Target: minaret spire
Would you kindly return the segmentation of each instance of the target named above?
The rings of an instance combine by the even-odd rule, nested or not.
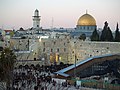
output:
[[[86,14],[88,14],[88,10],[86,8]]]
[[[118,29],[119,31],[118,25],[118,21],[117,24],[116,29]]]

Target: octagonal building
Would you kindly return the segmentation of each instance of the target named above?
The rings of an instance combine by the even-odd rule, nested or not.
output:
[[[87,37],[91,36],[92,33],[95,29],[97,27],[95,18],[86,12],[87,13],[83,15],[78,19],[76,27],[77,32],[80,32],[82,34],[86,34]]]

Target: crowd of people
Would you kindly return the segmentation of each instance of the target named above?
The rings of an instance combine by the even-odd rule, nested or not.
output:
[[[47,90],[47,88],[45,84],[43,88],[42,82],[45,82],[51,84],[49,83],[53,83],[54,86],[55,82],[56,81],[52,81],[52,77],[54,76],[54,72],[55,72],[64,68],[70,65],[71,64],[61,64],[57,65],[45,66],[42,65],[41,67],[38,63],[35,67],[33,64],[31,66],[25,65],[24,66],[22,65],[18,66],[20,67],[15,67],[14,71],[13,86],[13,90]]]

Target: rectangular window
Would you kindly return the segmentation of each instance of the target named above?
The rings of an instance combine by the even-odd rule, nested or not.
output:
[[[56,44],[55,40],[54,42],[54,46]]]
[[[59,52],[59,48],[58,47],[57,52]]]
[[[85,31],[85,26],[83,28]]]
[[[66,48],[64,48],[64,52],[66,52]]]
[[[45,52],[45,48],[43,48],[43,52]]]
[[[89,31],[89,26],[87,28]]]
[[[43,42],[43,46],[45,46],[45,42]]]
[[[51,49],[51,52],[53,52],[53,49]]]

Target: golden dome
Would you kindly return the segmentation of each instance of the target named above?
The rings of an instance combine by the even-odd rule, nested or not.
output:
[[[82,15],[79,19],[77,23],[78,27],[80,25],[90,26],[92,26],[96,25],[96,22],[94,18],[90,15],[86,13],[87,14]]]

